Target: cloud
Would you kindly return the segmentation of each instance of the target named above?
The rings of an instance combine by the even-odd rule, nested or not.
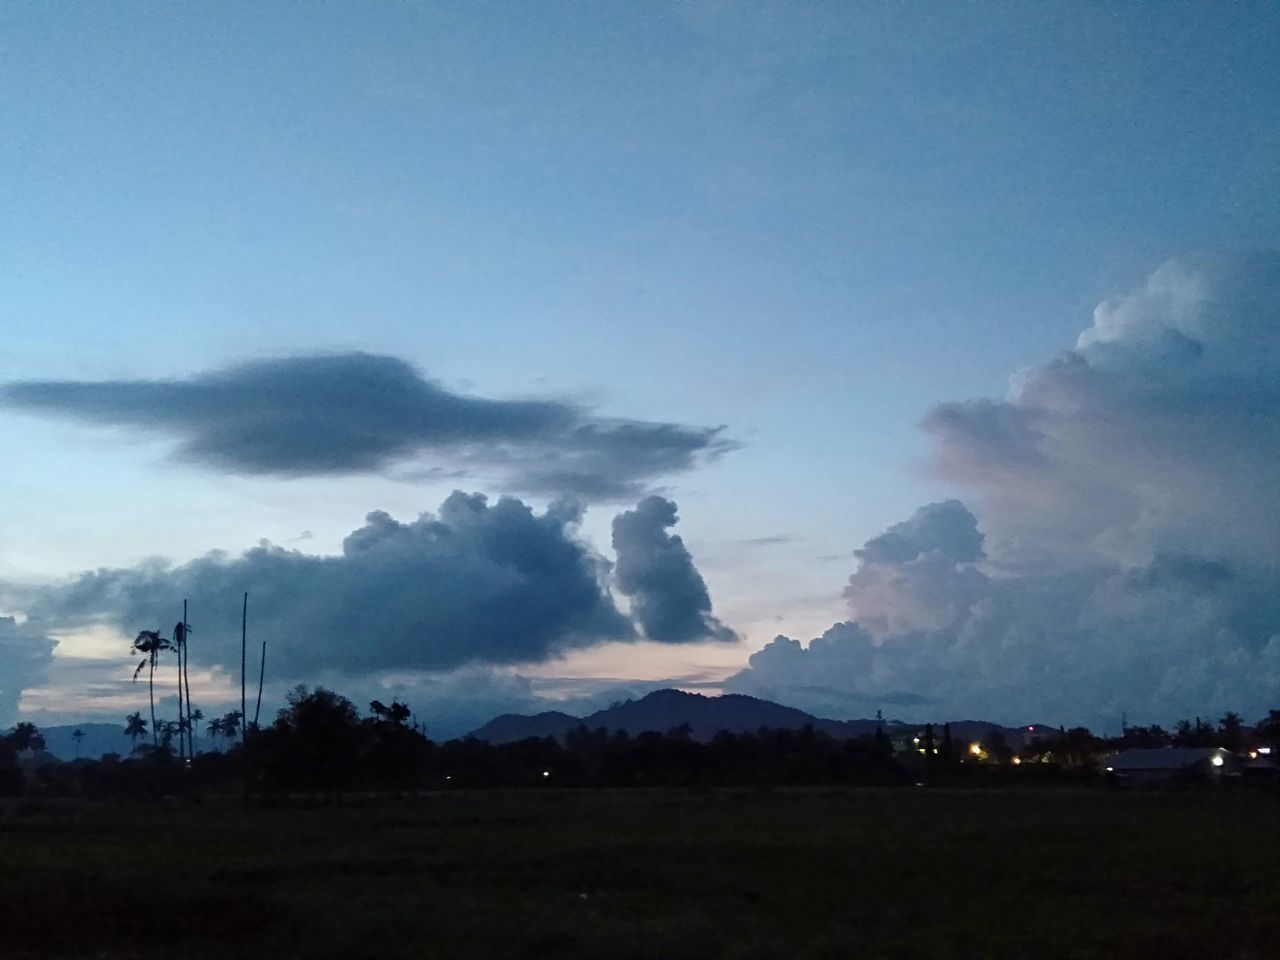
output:
[[[505,488],[527,492],[574,493],[588,498],[617,499],[638,495],[652,480],[716,458],[735,445],[722,436],[723,429],[600,417],[579,406],[561,400],[496,400],[456,394],[421,376],[411,365],[395,357],[353,353],[290,357],[249,362],[183,380],[31,381],[9,383],[0,389],[0,400],[11,407],[86,423],[143,430],[177,438],[176,456],[182,461],[232,473],[289,477],[383,472],[402,467],[406,476],[476,474],[498,477]]]
[[[19,700],[23,690],[38,684],[43,678],[52,658],[52,652],[57,643],[53,639],[27,622],[20,624],[14,617],[0,617],[0,726],[6,727],[15,722]]]
[[[1015,377],[1008,397],[943,404],[926,417],[936,476],[965,490],[971,509],[954,500],[928,506],[864,544],[844,592],[851,617],[807,644],[781,636],[757,653],[727,688],[779,697],[812,708],[840,700],[869,711],[906,692],[927,701],[932,717],[981,716],[1003,721],[1080,720],[1115,728],[1121,715],[1166,723],[1181,716],[1216,716],[1231,708],[1256,716],[1280,703],[1280,516],[1273,504],[1280,481],[1280,255],[1180,259],[1160,267],[1135,293],[1102,303],[1073,351]]]
[[[751,547],[768,547],[784,545],[796,542],[796,538],[788,535],[770,535],[741,540],[736,542],[742,546]]]
[[[678,522],[676,503],[661,497],[651,496],[641,501],[635,509],[616,515],[612,527],[612,540],[617,559],[615,582],[620,592],[630,598],[633,614],[650,639],[662,642],[686,642],[710,639],[726,641],[737,640],[736,635],[711,614],[711,602],[707,588],[681,538],[666,531]]]
[[[238,666],[238,612],[242,592],[248,591],[252,640],[269,639],[272,672],[305,679],[324,669],[356,674],[398,669],[441,670],[470,663],[511,664],[539,661],[570,649],[609,639],[632,639],[635,629],[616,608],[605,585],[609,563],[573,534],[581,512],[563,501],[538,514],[519,500],[504,497],[491,505],[483,495],[454,492],[436,512],[405,523],[377,510],[345,539],[340,556],[313,555],[265,543],[234,558],[218,552],[176,567],[160,560],[131,568],[99,570],[60,585],[32,588],[27,605],[32,621],[62,627],[105,622],[131,634],[145,627],[168,627],[183,597],[193,602],[193,659]]]
[[[455,492],[434,512],[405,523],[377,510],[345,538],[340,555],[312,555],[265,542],[237,557],[217,552],[178,566],[158,559],[134,567],[91,571],[60,584],[6,585],[5,594],[28,613],[26,634],[104,625],[131,636],[144,627],[166,629],[176,620],[184,597],[191,601],[193,663],[239,674],[240,599],[248,591],[250,650],[255,661],[260,641],[268,641],[267,676],[276,692],[298,682],[388,691],[409,678],[432,699],[446,686],[456,701],[464,688],[497,669],[542,662],[595,643],[640,639],[635,623],[616,606],[610,591],[612,564],[576,535],[583,511],[574,501],[558,500],[539,513],[516,498],[504,497],[492,503],[483,495]],[[667,643],[733,635],[711,615],[705,585],[678,538],[667,538],[659,528],[668,576],[643,580],[643,603],[649,639]],[[513,681],[485,682],[486,695],[526,706]],[[474,720],[476,709],[457,706],[432,714]],[[21,686],[37,686],[41,676],[34,668],[17,676]],[[628,548],[628,569],[635,569],[635,548]],[[0,655],[3,651],[5,621],[0,619]]]
[[[1160,553],[1235,556],[1266,563],[1280,545],[1280,514],[1265,509],[1280,479],[1280,272],[1280,254],[1177,260],[1162,267],[1135,293],[1100,304],[1074,351],[1016,377],[1008,398],[941,405],[923,423],[935,442],[934,469],[939,477],[965,487],[1000,560],[1069,565],[1098,558],[1139,564]]]
[[[864,560],[882,562],[906,562],[935,550],[956,561],[975,561],[983,556],[983,536],[978,532],[976,518],[956,499],[924,506],[907,521],[895,525],[870,540],[854,554]]]

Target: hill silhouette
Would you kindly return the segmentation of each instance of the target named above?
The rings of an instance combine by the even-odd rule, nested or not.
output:
[[[694,739],[706,742],[722,731],[737,733],[752,732],[762,729],[798,729],[807,726],[833,737],[843,739],[873,735],[878,722],[890,736],[916,731],[922,725],[895,720],[878,721],[874,719],[835,720],[817,717],[804,711],[766,700],[739,694],[712,696],[664,688],[642,698],[617,704],[584,717],[574,717],[558,711],[527,715],[506,714],[495,718],[469,734],[471,738],[498,744],[535,737],[554,737],[561,740],[567,732],[579,726],[625,732],[632,735],[647,732],[665,732],[687,724]],[[993,728],[1012,733],[1011,729],[981,721],[959,721],[953,725],[953,735],[960,737],[981,737]]]

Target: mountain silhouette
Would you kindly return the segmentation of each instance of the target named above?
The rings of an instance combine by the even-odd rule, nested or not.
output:
[[[735,694],[711,696],[663,688],[640,699],[623,702],[585,717],[573,717],[561,712],[545,712],[530,716],[508,714],[497,717],[471,733],[469,737],[497,744],[535,737],[561,737],[578,726],[637,734],[647,732],[664,732],[687,724],[694,739],[706,741],[723,731],[736,733],[753,732],[763,728],[778,729],[798,729],[807,725],[832,737],[847,738],[874,734],[878,721],[873,719],[841,721],[819,718],[798,709],[750,696]],[[881,724],[889,734],[917,726],[899,721],[885,721]]]

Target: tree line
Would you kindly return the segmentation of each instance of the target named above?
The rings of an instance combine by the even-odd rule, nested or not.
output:
[[[1167,732],[1151,727],[1127,727],[1119,738],[1097,738],[1087,728],[1048,729],[1015,749],[997,729],[978,742],[957,742],[948,725],[926,725],[910,745],[895,746],[882,727],[868,737],[838,740],[810,727],[721,734],[704,743],[693,738],[689,726],[637,735],[580,726],[559,739],[547,737],[497,744],[471,739],[432,742],[405,703],[372,701],[364,715],[349,699],[329,689],[297,686],[270,725],[244,725],[239,710],[209,721],[210,749],[187,757],[177,721],[162,721],[166,733],[151,740],[148,720],[137,713],[128,716],[125,729],[137,744],[131,756],[44,765],[35,772],[35,790],[84,795],[195,795],[203,791],[239,792],[266,801],[302,796],[331,801],[356,793],[408,794],[433,790],[504,788],[728,787],[946,785],[1026,785],[1096,781],[1099,758],[1126,746],[1194,745],[1247,747],[1280,740],[1280,710],[1252,729],[1230,713],[1216,725],[1194,722]],[[25,722],[0,738],[0,792],[11,794],[25,788],[18,757],[37,755],[45,744],[36,726]]]

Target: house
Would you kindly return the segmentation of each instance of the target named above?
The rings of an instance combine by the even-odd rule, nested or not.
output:
[[[1147,783],[1153,784],[1205,779],[1215,779],[1225,774],[1238,772],[1236,758],[1226,749],[1218,747],[1165,747],[1126,749],[1105,761],[1105,771],[1108,777],[1118,782]]]

